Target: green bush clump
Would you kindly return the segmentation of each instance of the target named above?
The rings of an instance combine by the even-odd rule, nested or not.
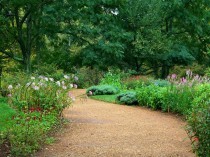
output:
[[[188,134],[192,142],[193,146],[194,149],[198,156],[200,156],[204,157],[210,156],[210,84],[206,84],[196,87],[195,98],[192,103],[192,108],[189,115],[187,117],[188,126],[187,128]]]
[[[165,111],[177,113],[179,113],[183,115],[186,115],[191,107],[192,106],[192,102],[193,98],[194,88],[187,85],[182,85],[178,86],[172,85],[169,87],[168,87],[164,94],[164,100],[162,104],[161,105],[162,110]]]
[[[123,72],[118,70],[114,71],[110,71],[108,72],[103,76],[105,77],[101,79],[100,84],[101,85],[108,85],[106,84],[114,86],[120,89],[123,89],[124,87],[123,80],[129,77],[129,74]]]
[[[127,91],[127,92],[119,94],[118,96],[117,94],[116,101],[119,102],[121,104],[131,105],[135,105],[139,103],[138,102],[136,95],[136,92],[132,91]]]
[[[136,80],[133,80],[125,82],[125,88],[128,90],[136,90],[134,89],[139,88],[145,85],[142,81]]]
[[[21,157],[29,156],[35,152],[44,143],[48,133],[61,122],[62,118],[62,111],[71,104],[74,98],[69,92],[72,88],[76,88],[78,86],[74,83],[72,83],[72,79],[69,75],[64,75],[62,79],[58,81],[51,77],[41,76],[35,77],[35,73],[33,76],[19,74],[21,77],[16,80],[9,79],[4,82],[4,89],[9,92],[4,96],[7,96],[7,106],[14,110],[16,115],[9,114],[6,119],[7,125],[4,125],[4,128],[0,130],[0,149],[4,144],[5,142],[9,144],[9,151],[12,156]],[[17,80],[23,80],[22,82],[18,82]],[[6,100],[0,99],[4,102]],[[1,123],[5,124],[2,120]],[[1,128],[3,125],[0,125]]]
[[[155,84],[154,85],[161,87],[166,87],[170,85],[171,83],[170,82],[166,80],[162,80],[158,79],[158,80],[151,81]]]
[[[93,69],[86,67],[82,67],[84,68],[79,68],[81,69],[77,70],[76,74],[79,79],[78,78],[77,84],[79,88],[86,88],[94,85],[98,85],[103,76],[102,73],[103,72],[101,72],[97,69]]]
[[[162,103],[163,105],[164,97],[164,93],[165,93],[167,89],[165,87],[161,87],[154,85],[151,85],[137,89],[137,98],[140,105],[149,107],[153,109],[161,109]]]
[[[109,85],[99,85],[97,86],[93,86],[87,89],[86,93],[89,95],[110,95],[115,94],[119,92],[119,89],[116,87]]]

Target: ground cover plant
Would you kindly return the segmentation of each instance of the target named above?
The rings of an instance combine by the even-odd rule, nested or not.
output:
[[[96,86],[93,86],[87,89],[86,93],[88,94],[86,95],[111,95],[116,94],[120,91],[119,90],[117,87],[110,85],[100,85]]]
[[[132,105],[138,104],[137,95],[136,97],[136,92],[134,91],[126,91],[128,92],[124,92],[117,95],[116,100],[117,102],[121,104]]]
[[[0,121],[6,124],[10,125],[3,125],[5,128],[0,130],[1,136],[0,140],[2,144],[7,143],[10,148],[8,153],[13,156],[21,157],[28,156],[38,150],[42,144],[44,144],[48,134],[57,126],[61,124],[62,116],[62,111],[71,104],[74,98],[69,92],[72,88],[77,88],[77,84],[71,83],[78,80],[77,76],[73,75],[74,76],[64,75],[61,80],[56,80],[53,78],[39,75],[41,76],[32,76],[20,77],[25,81],[19,82],[16,80],[12,80],[12,85],[7,83],[11,80],[7,79],[7,82],[3,86],[7,86],[6,91],[7,89],[7,101],[0,107],[4,109],[7,106],[6,110],[8,114],[6,114],[7,117],[5,121]],[[5,119],[3,116],[1,119]]]
[[[118,95],[119,94],[114,94],[116,95],[99,95],[91,96],[92,99],[98,100],[111,103],[116,103],[116,99]]]
[[[10,123],[10,122],[12,119],[12,118],[16,113],[17,112],[8,105],[10,104],[7,104],[7,100],[5,98],[1,98],[0,101],[0,121],[1,119],[0,124],[0,131],[2,131],[6,129]]]

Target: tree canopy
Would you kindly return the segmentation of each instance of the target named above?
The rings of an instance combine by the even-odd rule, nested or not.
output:
[[[209,11],[210,5],[209,0],[184,0],[180,1],[174,0],[96,0],[83,0],[79,1],[63,0],[0,0],[0,52],[2,57],[14,60],[28,72],[31,72],[34,68],[44,64],[53,64],[66,71],[70,71],[73,66],[88,66],[106,69],[110,66],[115,66],[120,68],[136,70],[138,72],[144,72],[146,67],[150,68],[157,77],[165,77],[169,74],[169,69],[175,65],[186,65],[196,61],[201,64],[209,64],[210,27],[209,22],[210,16]]]

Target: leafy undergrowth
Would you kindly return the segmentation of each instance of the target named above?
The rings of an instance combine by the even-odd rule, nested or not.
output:
[[[9,121],[11,121],[13,116],[16,114],[16,111],[14,110],[7,104],[5,99],[1,99],[0,102],[0,120],[1,118],[0,125],[0,131],[2,131],[9,125]]]
[[[115,95],[101,95],[91,96],[92,99],[98,100],[111,103],[116,103],[116,100],[117,94]]]

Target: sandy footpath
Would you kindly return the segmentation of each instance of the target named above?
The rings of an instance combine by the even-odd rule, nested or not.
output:
[[[102,102],[90,99],[79,98],[74,102],[73,106],[65,110],[64,113],[65,118],[71,121],[60,131],[56,135],[57,141],[51,145],[47,145],[34,156],[39,157],[139,157],[192,157],[196,156],[192,152],[190,142],[184,129],[185,123],[179,118],[173,115],[156,111],[152,111],[148,109],[139,107],[133,107]],[[85,93],[85,90],[75,90],[71,92],[77,96]]]

